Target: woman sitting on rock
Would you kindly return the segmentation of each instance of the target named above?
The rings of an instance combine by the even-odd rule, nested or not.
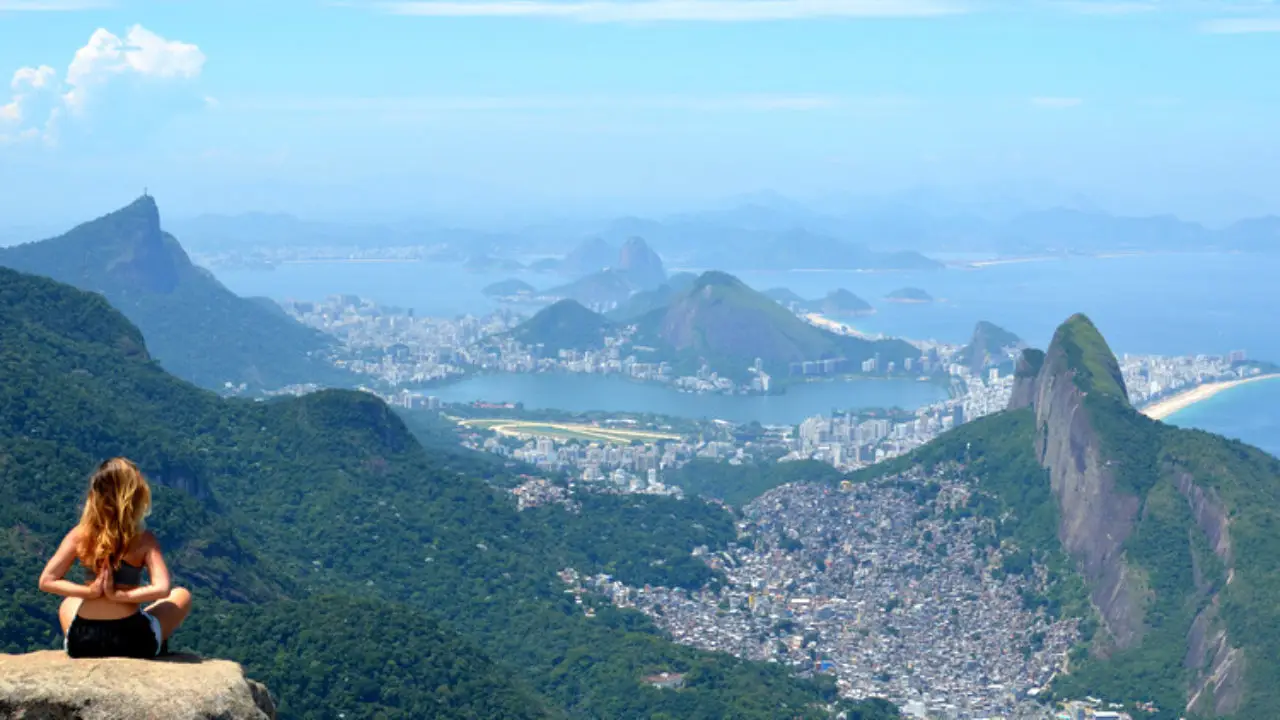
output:
[[[147,482],[135,464],[126,458],[112,458],[102,463],[93,474],[80,523],[67,534],[40,576],[39,589],[65,597],[59,612],[67,653],[72,657],[154,657],[167,650],[166,642],[190,612],[192,599],[188,590],[170,587],[170,575],[156,537],[144,529],[144,519],[150,512],[151,492]],[[85,586],[64,578],[77,558],[93,579]],[[144,583],[143,570],[149,571],[150,583]]]

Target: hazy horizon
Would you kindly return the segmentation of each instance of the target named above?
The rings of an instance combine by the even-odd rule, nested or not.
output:
[[[844,196],[881,197],[919,188],[941,188],[979,203],[1084,198],[1099,209],[1126,215],[1167,214],[1214,223],[1280,211],[1280,142],[1273,131],[1280,90],[1261,79],[1280,75],[1280,8],[1270,2],[1011,2],[942,0],[700,0],[273,3],[269,12],[247,2],[0,0],[0,74],[11,81],[0,93],[0,221],[7,225],[67,224],[123,205],[149,187],[171,217],[265,211],[315,218],[492,216],[505,214],[648,215],[694,210],[765,189],[808,203]]]

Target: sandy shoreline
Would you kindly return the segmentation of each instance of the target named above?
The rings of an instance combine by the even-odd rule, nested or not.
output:
[[[875,336],[864,333],[856,329],[853,325],[833,319],[819,313],[808,313],[805,316],[809,323],[835,333],[848,335],[869,340],[875,340]]]
[[[1186,390],[1142,408],[1140,412],[1154,419],[1162,420],[1190,406],[1236,386],[1264,380],[1274,379],[1280,376],[1276,374],[1266,374],[1246,378],[1222,382],[1207,383]]]

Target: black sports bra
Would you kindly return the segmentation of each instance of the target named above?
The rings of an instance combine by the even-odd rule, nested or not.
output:
[[[143,575],[146,566],[134,566],[122,560],[119,566],[113,573],[113,583],[119,585],[144,586]]]

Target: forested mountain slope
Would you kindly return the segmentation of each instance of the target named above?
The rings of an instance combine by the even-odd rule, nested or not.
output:
[[[284,717],[488,717],[713,718],[825,717],[835,699],[833,683],[792,679],[784,669],[676,646],[663,638],[643,616],[602,605],[588,618],[554,573],[569,565],[586,572],[611,571],[630,582],[697,583],[685,561],[694,546],[716,547],[732,535],[732,523],[724,511],[701,502],[602,496],[577,517],[560,507],[522,513],[454,457],[430,457],[388,406],[371,395],[337,390],[266,402],[221,399],[167,375],[148,355],[141,333],[101,298],[46,279],[0,269],[0,584],[0,650],[19,651],[56,644],[56,599],[34,589],[41,564],[76,518],[87,472],[103,457],[121,453],[136,458],[158,486],[151,524],[163,542],[178,581],[196,589],[197,609],[175,646],[236,659],[277,692]],[[647,686],[641,678],[662,670],[686,673],[686,688],[674,693]]]
[[[1154,718],[1280,717],[1280,543],[1280,461],[1250,446],[1200,431],[1180,429],[1149,419],[1131,407],[1115,357],[1089,319],[1077,314],[1059,328],[1047,352],[1024,351],[1010,410],[962,426],[906,457],[864,471],[863,476],[895,472],[915,464],[963,463],[980,492],[969,506],[998,520],[1002,541],[1031,551],[1056,579],[1044,601],[1055,610],[1083,617],[1084,640],[1053,687],[1059,697],[1092,695],[1132,703],[1152,701],[1161,709]]]
[[[333,385],[352,385],[351,378],[323,360],[331,339],[257,300],[238,297],[222,285],[208,271],[193,264],[175,238],[162,230],[158,207],[151,196],[144,196],[125,208],[80,225],[59,237],[0,249],[0,265],[45,276],[103,295],[145,333],[151,353],[172,373],[206,388],[218,389],[228,382],[259,388],[274,388],[297,383],[317,382]]]

